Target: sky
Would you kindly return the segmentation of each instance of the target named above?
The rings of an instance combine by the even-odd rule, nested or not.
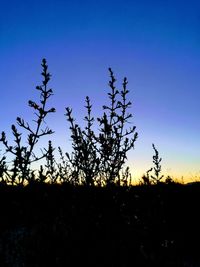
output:
[[[95,117],[102,114],[101,106],[107,103],[107,98],[109,75],[107,68],[111,67],[117,79],[117,85],[120,90],[124,76],[128,78],[129,99],[133,103],[130,111],[134,114],[131,125],[136,125],[139,136],[134,149],[128,153],[128,163],[135,181],[152,166],[152,158],[153,154],[152,143],[156,146],[162,159],[162,170],[164,175],[170,175],[174,178],[183,178],[188,181],[200,178],[200,89],[200,1],[170,1],[143,0],[133,1],[123,0],[107,1],[77,0],[31,1],[27,0],[15,1],[1,1],[0,16],[0,116],[1,120],[0,130],[7,133],[8,140],[12,143],[13,139],[10,127],[15,121],[16,117],[20,116],[30,122],[35,118],[27,104],[29,99],[38,100],[38,93],[34,86],[41,84],[41,59],[46,57],[52,76],[51,83],[54,93],[48,104],[58,111],[45,121],[56,133],[50,137],[55,147],[60,146],[66,151],[71,151],[69,126],[64,115],[66,107],[72,107],[77,123],[83,125],[83,119],[85,115],[84,100],[86,96],[90,96],[93,107],[93,113]],[[39,142],[42,147],[48,145],[45,138]]]

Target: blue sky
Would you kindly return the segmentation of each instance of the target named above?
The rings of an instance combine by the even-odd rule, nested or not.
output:
[[[64,115],[66,106],[72,107],[77,120],[81,125],[84,114],[84,96],[89,95],[93,104],[94,115],[100,115],[102,106],[107,101],[106,94],[108,90],[108,67],[112,67],[120,88],[124,75],[129,79],[130,99],[133,103],[131,111],[134,115],[133,124],[136,125],[139,137],[134,150],[129,153],[129,163],[134,177],[139,177],[151,166],[153,150],[150,144],[155,143],[163,159],[163,173],[178,177],[194,177],[200,175],[200,140],[199,136],[200,128],[200,107],[199,103],[200,95],[200,3],[196,1],[149,1],[145,0],[135,1],[60,1],[35,1],[7,1],[1,2],[0,16],[0,79],[1,101],[0,110],[1,124],[0,128],[8,133],[8,138],[12,140],[10,126],[18,115],[30,121],[33,117],[27,105],[29,99],[37,99],[37,92],[34,87],[40,83],[40,64],[43,57],[47,59],[52,77],[51,85],[54,90],[54,95],[49,103],[57,109],[57,113],[49,117],[48,124],[56,132],[51,138],[56,146],[61,145],[66,151],[70,151],[70,135]],[[41,141],[41,146],[46,146],[47,140]]]

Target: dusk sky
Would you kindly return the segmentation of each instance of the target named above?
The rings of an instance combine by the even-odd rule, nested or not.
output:
[[[194,180],[197,175],[200,179],[200,30],[200,1],[181,1],[173,0],[163,1],[147,0],[129,1],[89,0],[69,1],[54,0],[14,1],[1,1],[0,12],[0,88],[1,92],[0,103],[0,131],[5,131],[12,144],[13,139],[10,128],[11,124],[15,122],[16,117],[20,116],[30,122],[34,117],[31,110],[27,104],[28,100],[38,100],[38,91],[34,88],[41,83],[41,59],[46,57],[52,77],[50,85],[54,92],[49,104],[58,111],[47,119],[48,126],[54,130],[55,134],[50,137],[55,147],[60,146],[66,151],[70,152],[71,148],[69,126],[64,115],[66,107],[71,106],[78,123],[83,124],[83,119],[85,115],[84,100],[86,96],[90,96],[93,107],[93,113],[95,117],[101,114],[101,106],[107,103],[108,82],[109,78],[108,67],[112,68],[117,79],[117,83],[120,90],[124,75],[128,78],[129,98],[133,104],[130,111],[134,114],[132,122],[137,128],[139,136],[135,145],[135,149],[128,154],[128,164],[131,168],[133,178],[137,179],[151,167],[153,154],[152,143],[154,143],[162,158],[162,166],[163,174],[179,178]],[[42,147],[47,145],[47,139],[43,139],[39,142]]]

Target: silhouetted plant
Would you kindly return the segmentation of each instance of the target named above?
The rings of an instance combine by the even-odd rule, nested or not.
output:
[[[165,175],[160,175],[161,171],[161,164],[160,164],[162,160],[162,158],[159,158],[159,154],[157,149],[156,149],[154,144],[152,144],[153,150],[154,148],[155,155],[153,156],[153,160],[154,168],[153,166],[154,174],[155,175],[151,175],[151,179],[152,179],[156,182],[154,183],[159,183],[164,176]]]
[[[58,147],[58,151],[60,156],[60,162],[58,163],[56,162],[58,174],[58,178],[60,182],[70,183],[73,184],[72,175],[72,171],[70,163],[68,159],[68,158],[65,157],[67,153],[64,155],[62,150],[61,147]]]
[[[153,150],[154,148],[155,155],[153,155],[153,160],[154,168],[153,166],[154,175],[152,175],[150,176],[153,182],[154,183],[158,184],[164,176],[165,175],[160,175],[161,171],[161,164],[160,164],[162,160],[163,159],[159,157],[159,153],[157,149],[156,149],[154,144],[152,144]]]
[[[35,124],[36,122],[36,129],[30,127],[29,123],[25,122],[21,117],[17,117],[17,122],[20,127],[24,129],[28,132],[27,137],[27,146],[22,145],[22,138],[21,140],[22,133],[19,132],[14,124],[12,126],[12,131],[14,138],[15,145],[13,146],[8,145],[8,143],[5,132],[2,132],[0,140],[4,145],[6,149],[6,152],[10,152],[14,156],[13,163],[13,168],[9,170],[10,181],[12,184],[15,182],[23,185],[25,180],[30,180],[30,177],[34,177],[31,175],[31,163],[38,161],[47,156],[43,151],[41,156],[36,156],[34,152],[35,145],[36,145],[39,139],[43,136],[49,135],[53,133],[53,131],[47,127],[45,129],[41,129],[44,120],[49,113],[55,112],[55,108],[46,109],[47,101],[53,93],[52,89],[48,89],[47,86],[51,76],[48,71],[48,67],[44,58],[42,61],[42,73],[43,78],[42,85],[35,88],[40,92],[40,103],[38,104],[30,99],[28,103],[30,107],[34,109],[36,117]]]
[[[54,147],[53,149],[52,143],[53,142],[49,141],[48,150],[45,149],[46,153],[45,152],[46,156],[46,160],[47,162],[45,166],[47,169],[46,173],[46,177],[52,182],[50,183],[56,183],[57,179],[58,179],[59,173],[57,171],[55,158],[53,153],[55,149]]]
[[[131,186],[132,184],[132,177],[130,172],[130,168],[128,167],[126,167],[124,171],[123,169],[120,174],[119,172],[118,179],[118,185],[123,186]]]
[[[90,100],[88,96],[86,98],[86,102],[87,116],[85,116],[85,120],[87,124],[84,130],[81,130],[80,126],[74,123],[74,120],[72,116],[72,109],[66,107],[66,117],[70,124],[70,129],[72,133],[71,137],[72,139],[72,146],[73,150],[72,154],[66,153],[66,155],[73,169],[72,174],[72,178],[76,184],[80,182],[87,185],[94,185],[96,176],[98,175],[99,169],[99,159],[97,155],[96,144],[94,137],[94,132],[92,131],[92,127],[94,119],[91,115],[91,111],[92,105],[90,104]]]
[[[8,167],[6,163],[6,158],[4,155],[1,159],[0,157],[0,182],[6,184],[7,182],[8,173],[7,175],[8,172]]]
[[[165,183],[168,184],[174,183],[173,179],[171,179],[173,178],[168,175],[165,180]]]
[[[91,115],[91,106],[89,97],[86,97],[86,103],[87,115],[85,118],[87,125],[84,130],[77,124],[72,116],[72,109],[66,107],[66,117],[70,124],[73,151],[71,156],[67,153],[68,159],[72,166],[73,172],[73,178],[77,183],[81,182],[90,185],[95,183],[100,184],[110,184],[118,181],[120,174],[127,158],[127,152],[133,148],[138,135],[135,131],[136,127],[132,127],[128,130],[125,126],[129,121],[133,114],[127,113],[127,109],[131,107],[131,102],[127,100],[127,95],[129,92],[127,89],[127,80],[125,77],[123,83],[123,88],[120,92],[116,89],[115,84],[116,80],[111,69],[109,69],[111,79],[109,82],[109,86],[112,90],[108,94],[110,101],[111,101],[110,106],[103,106],[103,110],[105,110],[102,117],[96,118],[100,126],[100,132],[97,136],[92,129],[94,119]],[[127,137],[133,133],[133,138],[129,138]],[[121,100],[118,100],[118,96],[120,96]]]
[[[40,183],[44,183],[47,179],[48,178],[45,171],[43,166],[41,165],[40,164],[40,168],[38,172],[38,176],[35,180]]]
[[[111,79],[109,82],[109,86],[111,90],[108,94],[110,101],[110,106],[103,106],[104,112],[103,116],[97,119],[101,127],[99,136],[96,139],[99,145],[98,150],[100,154],[100,168],[101,174],[105,180],[106,184],[114,183],[119,174],[123,167],[127,158],[127,152],[133,148],[138,135],[135,131],[136,127],[134,126],[129,129],[129,130],[125,128],[126,124],[128,123],[130,118],[132,118],[132,114],[128,113],[127,110],[131,106],[131,102],[127,100],[127,95],[129,92],[127,89],[127,78],[124,78],[122,86],[124,88],[119,92],[116,88],[115,84],[116,80],[112,71],[110,67],[109,69]],[[133,133],[133,138],[129,138],[127,137]],[[120,95],[120,100],[116,99]]]
[[[150,173],[153,169],[154,168],[150,168],[150,169],[146,171],[146,174],[142,176],[142,184],[146,185],[150,185],[151,183],[150,177]]]
[[[164,175],[161,175],[161,164],[162,158],[159,157],[159,153],[157,149],[156,149],[154,144],[152,144],[152,146],[154,150],[155,154],[153,156],[153,161],[154,167],[153,167],[148,170],[147,170],[146,174],[142,176],[141,184],[144,185],[158,184],[164,177]],[[165,183],[168,184],[175,182],[173,180],[170,176],[169,177],[168,175],[165,179]],[[151,172],[154,171],[154,175],[151,175]]]

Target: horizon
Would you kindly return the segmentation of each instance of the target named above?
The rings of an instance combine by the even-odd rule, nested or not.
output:
[[[32,110],[26,105],[29,99],[38,101],[38,93],[35,87],[41,83],[41,58],[46,58],[52,78],[50,82],[54,95],[51,99],[49,105],[56,108],[56,114],[50,114],[47,124],[56,133],[49,138],[39,141],[40,147],[47,147],[48,139],[52,140],[54,147],[61,146],[66,153],[71,151],[69,125],[64,116],[65,107],[71,107],[78,124],[83,125],[83,119],[85,115],[84,101],[87,94],[91,99],[95,118],[101,114],[101,106],[107,103],[109,74],[107,69],[111,66],[117,80],[119,90],[125,76],[129,82],[127,87],[130,92],[128,99],[133,103],[130,111],[133,115],[132,121],[139,135],[133,151],[129,152],[127,164],[131,168],[132,176],[140,178],[152,165],[152,158],[153,154],[152,143],[156,146],[162,159],[162,173],[175,179],[183,177],[185,183],[200,178],[200,139],[198,135],[200,129],[199,116],[200,112],[199,101],[200,93],[199,89],[200,79],[199,73],[200,61],[199,30],[200,22],[199,18],[200,4],[195,1],[190,2],[172,1],[165,3],[144,0],[139,3],[135,1],[103,1],[97,4],[90,1],[80,1],[43,1],[12,3],[3,3],[0,17],[1,57],[0,71],[1,101],[0,113],[2,118],[0,131],[6,131],[9,143],[13,142],[10,128],[18,116],[30,122],[34,119]],[[0,150],[4,147],[0,144]]]

